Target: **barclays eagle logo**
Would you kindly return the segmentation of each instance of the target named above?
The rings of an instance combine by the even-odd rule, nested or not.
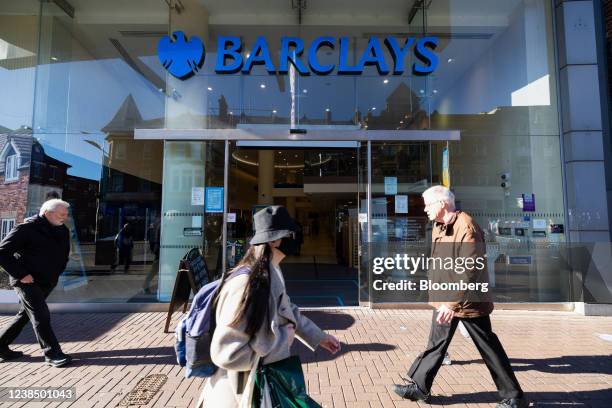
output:
[[[165,36],[160,39],[158,45],[158,57],[160,62],[168,72],[175,77],[183,80],[188,78],[195,74],[202,66],[204,62],[205,51],[203,42],[197,37],[193,36],[188,40],[183,31],[174,31],[171,36]]]

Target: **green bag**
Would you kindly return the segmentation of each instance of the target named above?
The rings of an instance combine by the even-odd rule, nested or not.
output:
[[[307,395],[304,376],[300,360],[298,356],[291,356],[289,358],[270,364],[260,366],[255,377],[255,382],[253,396],[252,408],[260,408],[264,395],[266,382],[267,383],[273,408],[321,408],[321,406]]]

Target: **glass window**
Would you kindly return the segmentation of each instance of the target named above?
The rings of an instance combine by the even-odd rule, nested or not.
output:
[[[5,167],[5,181],[13,181],[18,179],[18,155],[13,155],[7,156]]]
[[[124,302],[142,303],[158,301],[159,240],[153,232],[161,222],[161,192],[163,165],[163,141],[135,140],[134,128],[163,128],[167,97],[164,70],[157,58],[157,42],[169,29],[169,10],[166,1],[146,0],[141,2],[128,2],[119,9],[112,4],[87,1],[79,2],[75,16],[70,16],[54,2],[34,2],[42,13],[36,18],[40,33],[37,62],[29,66],[36,76],[31,127],[27,136],[35,142],[33,157],[42,170],[35,170],[28,191],[28,212],[35,213],[45,199],[56,196],[71,203],[69,225],[72,233],[72,256],[65,272],[50,298],[52,302]],[[9,72],[28,72],[29,67],[17,68]],[[7,74],[0,68],[0,77]],[[6,110],[0,109],[0,119]]]
[[[113,145],[114,151],[114,158],[118,160],[125,160],[127,157],[127,147],[125,143],[121,142],[117,142]]]
[[[193,188],[223,187],[223,154],[216,142],[169,142],[135,139],[134,129],[268,129],[295,127],[342,130],[383,130],[401,133],[408,130],[460,130],[460,140],[449,142],[372,143],[372,202],[365,200],[365,148],[354,158],[338,161],[332,153],[305,151],[296,158],[305,162],[302,172],[275,161],[273,188],[296,188],[317,177],[361,177],[359,214],[370,211],[373,219],[358,224],[369,229],[373,243],[403,246],[427,240],[428,226],[420,218],[420,193],[430,185],[444,183],[454,189],[458,206],[471,214],[487,230],[490,247],[499,254],[496,269],[505,273],[514,269],[500,266],[512,243],[524,245],[530,253],[538,243],[555,244],[565,241],[562,225],[564,219],[551,5],[547,0],[486,2],[440,0],[428,3],[406,22],[406,4],[393,1],[372,15],[370,2],[352,2],[350,18],[332,2],[311,4],[299,23],[294,13],[260,0],[243,3],[239,11],[228,4],[190,5],[187,13],[177,13],[162,1],[127,2],[120,10],[108,3],[80,2],[77,14],[88,18],[72,18],[53,2],[26,1],[0,5],[0,85],[11,97],[0,100],[0,135],[18,132],[36,146],[29,161],[21,152],[21,163],[33,163],[26,211],[33,215],[44,200],[57,196],[70,202],[74,257],[51,301],[150,301],[166,300],[180,251],[171,245],[200,246],[211,270],[218,272],[222,216],[189,205]],[[361,75],[339,75],[340,45],[321,47],[315,55],[320,63],[336,65],[327,75],[302,75],[290,67],[288,74],[270,74],[259,64],[248,74],[219,75],[214,71],[216,39],[219,35],[239,36],[243,43],[241,58],[247,59],[258,36],[266,37],[273,61],[278,66],[281,36],[299,36],[307,45],[321,35],[347,38],[346,64],[357,65],[373,37],[381,43],[388,65],[392,60],[383,40],[431,35],[438,37],[438,69],[426,77],[412,74],[413,52],[407,54],[402,75],[380,75],[374,65],[366,66]],[[190,80],[174,79],[160,64],[156,51],[160,37],[177,29],[200,37],[208,47],[204,65]],[[168,242],[161,250],[154,231],[166,229]],[[162,195],[172,201],[172,194],[189,201],[162,207]],[[107,289],[117,273],[125,275],[119,290]],[[184,235],[184,228],[202,228],[203,239]],[[115,243],[128,234],[134,243],[128,251]],[[531,220],[544,220],[546,231],[534,229]],[[254,16],[250,25],[244,25],[244,14]],[[541,267],[533,265],[529,273],[537,276]],[[524,201],[535,198],[535,212]],[[511,226],[511,237],[499,232]],[[194,215],[178,217],[173,211]],[[300,58],[308,61],[308,48]],[[501,186],[502,174],[510,179]]]
[[[1,222],[0,237],[0,241],[2,241],[8,234],[13,228],[15,225],[15,219],[2,219]]]
[[[160,268],[158,298],[163,301],[169,301],[172,294],[180,260],[193,249],[200,252],[210,276],[220,276],[222,269],[223,198],[224,181],[224,142],[173,142],[167,141],[164,148],[163,203],[161,218],[161,237],[159,258]],[[212,205],[210,195],[212,190],[220,194]]]

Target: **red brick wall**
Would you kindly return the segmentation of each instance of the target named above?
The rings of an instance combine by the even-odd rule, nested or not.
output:
[[[4,181],[4,175],[0,175],[0,218],[3,218],[1,213],[8,212],[16,212],[16,223],[21,223],[23,220],[26,212],[28,195],[29,173],[29,169],[25,170],[20,170],[19,178],[18,181],[5,184]]]

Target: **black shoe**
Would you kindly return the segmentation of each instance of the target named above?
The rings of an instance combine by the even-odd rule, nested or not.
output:
[[[23,357],[24,353],[20,351],[15,351],[8,348],[5,349],[0,351],[0,363],[9,361],[17,359]]]
[[[528,403],[523,397],[519,398],[517,398],[505,399],[496,405],[496,408],[526,408],[530,405]]]
[[[67,365],[73,360],[70,356],[60,352],[52,357],[49,357],[45,356],[45,362],[49,365],[55,367],[62,367]]]
[[[430,394],[422,392],[419,388],[416,383],[411,383],[407,385],[402,385],[394,384],[393,391],[398,395],[405,399],[408,399],[412,401],[421,401],[428,402],[430,398]]]

